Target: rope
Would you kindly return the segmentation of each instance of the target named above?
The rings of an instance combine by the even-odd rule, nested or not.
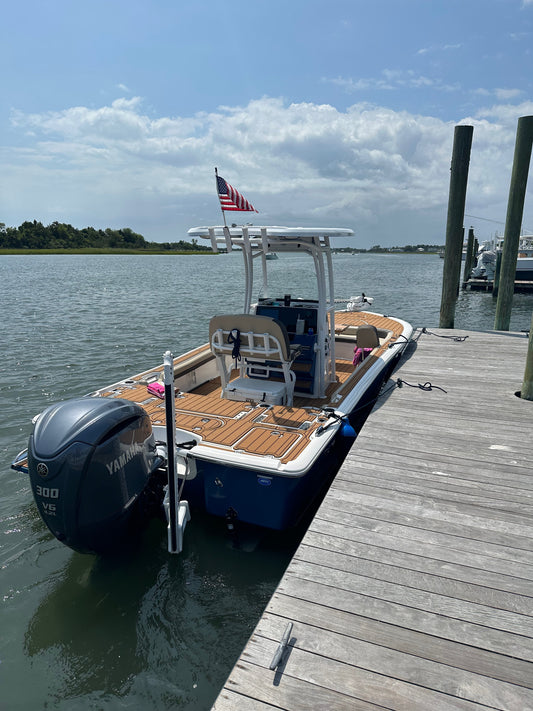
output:
[[[422,333],[448,339],[451,339],[457,342],[461,342],[465,341],[468,337],[468,335],[464,336],[459,336],[447,335],[437,334],[430,331],[423,327],[422,329]]]
[[[232,357],[236,362],[241,360],[240,347],[241,343],[240,336],[240,331],[237,329],[233,329],[228,335],[228,343],[233,343]]]
[[[351,411],[350,415],[352,415],[372,405],[372,406],[381,398],[386,396],[396,388],[400,388],[404,385],[411,387],[418,388],[426,392],[436,389],[440,390],[445,393],[448,392],[439,386],[435,386],[428,382],[423,384],[413,385],[399,378],[391,384],[388,388],[383,390],[374,398],[368,401],[362,406]],[[321,409],[325,410],[328,408],[323,408]]]
[[[407,338],[404,334],[399,334],[396,340],[388,345],[389,350],[390,349],[397,345],[402,344],[403,344],[403,341],[398,340],[402,338],[403,338],[406,343],[410,343],[411,339]]]
[[[448,392],[439,386],[435,386],[428,382],[421,384],[414,385],[407,382],[399,378],[396,381],[395,385],[400,388],[404,385],[415,388],[417,387],[422,390],[427,392],[431,391],[435,389],[441,390],[442,392],[447,393]]]

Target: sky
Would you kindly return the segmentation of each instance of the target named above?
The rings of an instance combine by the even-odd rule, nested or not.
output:
[[[0,51],[0,222],[16,227],[26,220],[67,222],[78,228],[129,228],[153,242],[186,240],[189,227],[223,222],[215,187],[214,168],[252,203],[259,213],[227,213],[231,221],[281,225],[350,227],[357,233],[351,244],[356,247],[444,244],[455,125],[474,125],[465,212],[465,228],[473,227],[480,242],[504,231],[518,119],[533,114],[533,0],[250,0],[150,0],[92,0],[89,4],[67,0],[23,0],[3,5]],[[533,180],[528,181],[523,220],[524,231],[533,233]]]

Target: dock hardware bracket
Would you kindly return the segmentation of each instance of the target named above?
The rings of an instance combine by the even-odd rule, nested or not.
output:
[[[276,651],[274,655],[270,664],[269,669],[272,670],[276,669],[281,663],[289,642],[293,626],[293,622],[289,622],[287,626]]]

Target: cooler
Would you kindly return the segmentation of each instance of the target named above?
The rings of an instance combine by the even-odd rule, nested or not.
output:
[[[229,383],[225,391],[225,397],[230,400],[243,401],[251,400],[255,402],[263,402],[270,405],[283,405],[286,401],[286,389],[285,382],[281,381],[272,381],[264,379],[239,377]]]

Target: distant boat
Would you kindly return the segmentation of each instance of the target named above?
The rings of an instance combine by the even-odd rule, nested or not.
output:
[[[467,245],[463,244],[463,246],[461,254],[461,259],[463,263],[466,259]],[[445,254],[445,250],[441,250],[439,253],[439,257],[444,260]]]
[[[491,281],[494,277],[497,254],[503,250],[504,238],[499,238],[495,240],[484,242],[478,255],[477,263],[472,272],[473,278],[486,278]],[[533,281],[533,235],[524,235],[519,237],[519,242],[515,276],[515,281]]]
[[[272,252],[269,252],[265,254],[265,259],[268,260],[276,260],[278,259],[278,255],[277,254]]]

